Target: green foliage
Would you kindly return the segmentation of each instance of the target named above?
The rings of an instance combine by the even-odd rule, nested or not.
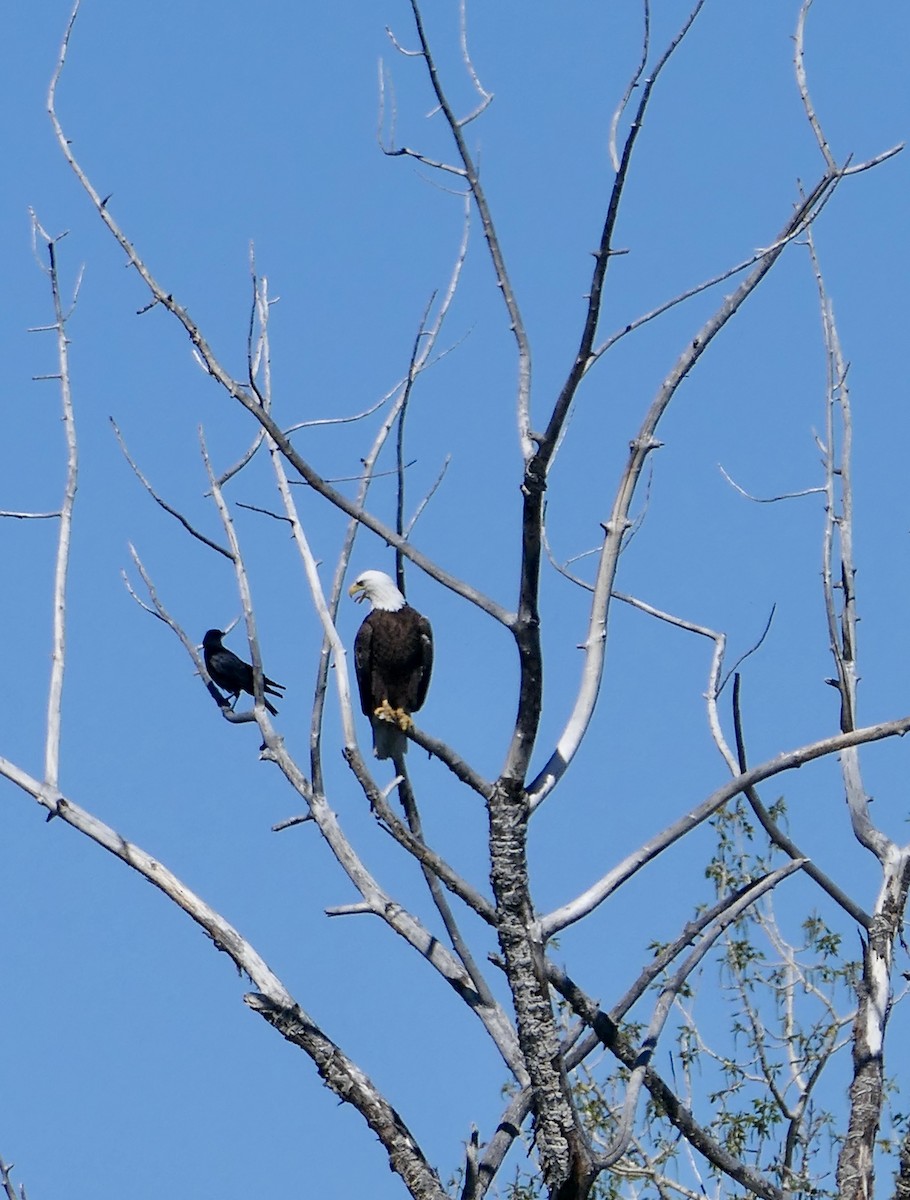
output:
[[[859,965],[843,955],[843,934],[829,925],[822,914],[813,910],[784,930],[778,923],[771,893],[736,918],[676,996],[673,1017],[661,1037],[659,1066],[671,1087],[717,1144],[786,1190],[792,1199],[835,1197],[833,1169],[838,1146],[836,1115],[821,1098],[820,1081],[834,1073],[834,1087],[825,1087],[825,1096],[842,1097],[849,1078],[848,1045]],[[743,1196],[743,1191],[691,1150],[659,1104],[646,1093],[639,1103],[633,1143],[613,1171],[602,1175],[594,1195],[600,1200],[619,1196],[631,1200],[682,1194],[673,1184],[722,1197]],[[719,900],[780,866],[780,858],[743,797],[719,812],[712,821],[717,843],[704,873]],[[622,1111],[629,1071],[605,1055],[601,1065],[579,1069],[573,1082],[578,1109],[596,1149],[610,1144]],[[668,967],[668,976],[656,979],[622,1028],[636,1046],[649,1020],[654,997],[679,965],[679,958]],[[508,1200],[536,1200],[542,1193],[538,1177],[527,1167],[520,1169],[505,1194]],[[770,811],[777,824],[786,822],[786,806],[781,798]],[[656,958],[667,946],[655,940],[648,946]],[[894,1145],[896,1133],[882,1141]]]
[[[773,891],[734,920],[675,997],[674,1014],[663,1033],[654,1066],[715,1143],[786,1191],[789,1200],[836,1200],[834,1168],[841,1141],[842,1110],[833,1111],[829,1097],[839,1106],[850,1079],[849,1044],[860,964],[844,955],[844,944],[853,944],[849,935],[831,926],[823,913],[813,910],[783,926],[777,918]],[[600,1177],[593,1193],[595,1200],[659,1200],[671,1196],[702,1194],[731,1199],[749,1195],[689,1147],[660,1105],[646,1090],[639,1102],[632,1144],[614,1168]],[[717,839],[705,873],[720,900],[779,866],[780,858],[745,799],[738,799],[717,814],[712,823]],[[602,1062],[578,1068],[573,1083],[578,1111],[596,1150],[606,1149],[617,1131],[630,1071],[604,1051]],[[650,1020],[654,999],[680,965],[677,957],[619,1025],[629,1044],[638,1047]],[[539,1200],[544,1194],[529,1145],[528,1158],[502,1193],[506,1200]],[[910,1122],[902,1112],[886,1111],[886,1126],[877,1142],[881,1152],[895,1154]],[[782,798],[769,810],[778,826],[786,823],[786,807]],[[655,958],[668,949],[668,943],[653,941],[648,946]],[[567,1030],[574,1018],[565,1005],[561,1013]],[[893,1080],[889,1085],[891,1108],[898,1097]],[[705,914],[708,904],[695,906],[696,916]]]

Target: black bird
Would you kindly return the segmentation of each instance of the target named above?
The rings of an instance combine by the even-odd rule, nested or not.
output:
[[[210,629],[205,633],[202,644],[205,664],[209,675],[214,683],[234,698],[235,705],[242,691],[254,696],[254,680],[252,666],[245,662],[222,644],[223,632],[216,629]],[[284,685],[278,684],[263,674],[263,692],[283,699]],[[277,715],[277,711],[264,695],[263,701],[270,714]]]

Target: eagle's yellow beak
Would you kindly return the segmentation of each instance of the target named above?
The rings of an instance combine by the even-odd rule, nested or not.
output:
[[[355,582],[349,589],[348,594],[358,603],[362,602],[366,594],[362,584]]]

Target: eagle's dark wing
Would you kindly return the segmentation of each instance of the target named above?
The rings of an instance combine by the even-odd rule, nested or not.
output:
[[[372,642],[373,632],[369,615],[361,625],[356,635],[354,645],[354,658],[355,672],[358,684],[362,712],[371,717],[378,702],[374,700],[372,693]]]
[[[433,638],[432,629],[428,620],[424,616],[419,615],[418,626],[420,649],[420,664],[414,682],[414,697],[412,705],[412,711],[418,711],[423,704],[427,694],[433,665]]]

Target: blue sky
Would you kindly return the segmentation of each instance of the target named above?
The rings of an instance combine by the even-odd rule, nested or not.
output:
[[[50,295],[31,254],[28,208],[58,234],[64,282],[86,273],[69,331],[81,468],[73,551],[61,788],[165,863],[247,935],[310,1011],[388,1094],[444,1176],[455,1169],[472,1121],[487,1135],[499,1114],[502,1068],[477,1025],[391,934],[366,917],[326,919],[324,909],[354,899],[311,827],[269,830],[301,807],[273,768],[257,761],[255,729],[221,722],[175,638],[133,604],[119,577],[134,543],[173,613],[195,637],[240,615],[232,573],[155,506],[130,474],[109,427],[112,415],[151,482],[211,536],[221,536],[197,449],[200,423],[219,467],[234,461],[252,437],[248,422],[194,364],[185,334],[160,310],[137,316],[148,297],[66,167],[52,136],[43,101],[70,6],[13,0],[3,12],[0,131],[6,168],[0,203],[4,288],[0,327],[6,371],[0,442],[0,509],[48,510],[60,502],[64,458],[55,385],[31,378],[54,369],[52,337],[26,331],[51,320]],[[461,201],[408,159],[384,157],[377,144],[377,63],[382,56],[394,77],[399,141],[450,160],[452,152],[416,60],[396,57],[383,27],[414,44],[405,3],[299,6],[284,0],[135,6],[84,0],[58,102],[76,153],[158,279],[188,308],[230,370],[244,374],[251,240],[277,303],[271,325],[275,406],[282,424],[361,411],[403,375],[419,318],[433,290],[445,287],[461,235]],[[161,1196],[403,1195],[362,1121],[323,1090],[310,1064],[242,1006],[244,983],[191,924],[126,869],[3,783],[0,900],[6,973],[0,1036],[7,1083],[0,1106],[0,1149],[35,1200]],[[662,430],[645,523],[624,557],[618,586],[660,607],[729,633],[731,660],[753,644],[777,603],[772,636],[745,670],[745,714],[754,762],[837,730],[819,578],[823,511],[817,496],[775,506],[749,505],[722,480],[717,463],[755,495],[820,485],[813,431],[823,424],[824,360],[814,283],[804,249],[792,246],[679,391]],[[623,205],[602,319],[603,334],[769,243],[823,166],[802,114],[790,64],[797,5],[710,1],[655,92]],[[611,180],[608,122],[640,53],[638,4],[538,6],[488,0],[468,12],[474,64],[495,102],[469,130],[534,350],[533,417],[543,423],[576,348],[592,260]],[[906,714],[908,559],[906,317],[908,162],[906,154],[841,186],[815,231],[848,360],[854,407],[862,722]],[[701,641],[619,608],[612,619],[607,671],[595,726],[562,787],[536,816],[530,852],[539,908],[556,906],[725,780],[703,716],[709,651]],[[463,282],[440,344],[456,348],[422,379],[411,408],[409,496],[416,504],[451,453],[447,478],[416,529],[419,547],[510,607],[516,598],[520,465],[514,415],[515,353],[475,218]],[[629,443],[658,384],[720,296],[715,289],[621,343],[588,377],[550,482],[548,532],[560,560],[595,547]],[[905,63],[910,14],[897,2],[849,6],[816,0],[805,43],[811,91],[837,158],[865,159],[905,139],[910,125]],[[514,711],[515,656],[505,634],[415,571],[408,593],[437,629],[437,665],[423,723],[491,776],[501,764]],[[51,523],[0,523],[7,686],[0,701],[1,755],[40,772],[50,646]],[[605,1000],[621,993],[647,942],[674,935],[706,892],[702,834],[560,944],[580,983]],[[238,511],[267,671],[289,689],[279,721],[290,746],[304,756],[320,633],[299,565],[276,522]],[[833,762],[784,782],[796,836],[868,907],[878,872],[850,837]],[[547,568],[542,592],[547,692],[537,767],[562,729],[577,685],[586,597]],[[435,765],[410,756],[428,838],[479,886],[485,885],[484,812]],[[330,802],[364,857],[397,898],[431,921],[419,876],[377,829],[339,755],[334,709],[329,716]],[[877,821],[898,841],[906,837],[905,746],[889,743],[863,756]],[[374,425],[305,433],[299,447],[324,475],[355,475]],[[457,5],[436,5],[428,26],[457,110],[474,104],[457,59]],[[300,505],[327,581],[344,525],[309,495]],[[231,500],[277,505],[264,461],[236,482]],[[662,45],[684,16],[684,5],[655,5],[653,40]],[[391,566],[388,551],[363,535],[352,566]],[[390,520],[394,488],[379,481],[372,503]],[[362,612],[346,604],[339,627],[350,644]],[[907,1044],[896,1011],[891,1046]]]

